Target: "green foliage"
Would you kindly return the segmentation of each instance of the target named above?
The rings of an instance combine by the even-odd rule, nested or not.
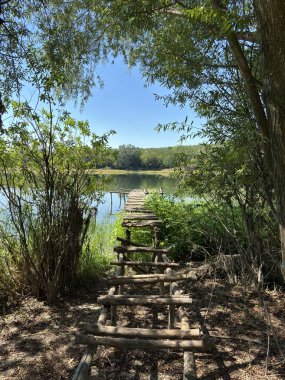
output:
[[[128,145],[124,145],[116,149],[108,149],[104,154],[104,159],[102,162],[102,167],[118,168],[128,170],[134,170],[138,169],[147,170],[157,170],[167,168],[173,168],[179,164],[181,155],[185,155],[194,162],[195,161],[195,157],[199,152],[201,148],[200,145],[164,147],[160,148],[139,148]]]
[[[163,226],[161,230],[162,235],[163,245],[174,247],[174,258],[177,260],[186,260],[192,257],[197,258],[201,258],[209,256],[216,256],[218,252],[222,252],[226,254],[233,253],[237,251],[235,239],[238,235],[241,239],[241,246],[245,246],[245,242],[243,239],[243,233],[240,222],[240,216],[237,209],[234,210],[234,214],[225,206],[220,205],[199,200],[189,202],[179,201],[172,197],[163,198],[157,194],[149,199],[147,204],[163,222]]]
[[[87,122],[73,120],[66,112],[55,116],[50,109],[37,113],[26,103],[13,102],[13,107],[15,118],[0,140],[0,190],[4,206],[0,223],[1,246],[4,250],[2,262],[5,272],[13,270],[12,276],[19,287],[47,299],[51,302],[74,285],[78,272],[80,258],[92,215],[101,199],[102,184],[98,179],[88,176],[87,170],[94,166],[107,141],[108,135],[99,137],[91,133]]]
[[[147,201],[148,207],[153,210],[163,223],[161,230],[162,240],[162,245],[174,247],[173,259],[186,261],[192,258],[197,259],[209,258],[216,259],[221,255],[228,257],[238,256],[246,269],[244,275],[252,281],[256,280],[252,278],[262,263],[262,270],[265,280],[279,281],[280,277],[278,273],[278,237],[275,219],[268,208],[263,207],[252,209],[254,221],[249,218],[237,202],[230,204],[209,197],[207,200],[195,199],[188,201],[179,201],[172,197],[163,198],[158,194],[149,197]],[[241,276],[241,267],[234,268],[238,276]]]
[[[140,149],[132,145],[121,145],[118,150],[117,163],[117,167],[120,169],[130,169],[135,170],[141,168],[141,166]]]
[[[116,260],[116,255],[113,250],[114,246],[118,244],[116,240],[117,236],[123,235],[123,229],[121,226],[122,216],[117,212],[115,221],[111,221],[108,219],[103,220],[100,224],[96,224],[95,220],[92,220],[83,249],[83,252],[80,261],[80,277],[82,282],[86,282],[90,281],[94,283],[94,279],[103,275],[109,268],[109,262],[112,260]]]

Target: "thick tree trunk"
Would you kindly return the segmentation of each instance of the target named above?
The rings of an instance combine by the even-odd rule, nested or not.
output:
[[[277,209],[280,228],[281,249],[282,257],[281,270],[285,281],[285,26],[285,5],[284,0],[254,0],[254,4],[258,22],[258,28],[259,36],[262,48],[264,68],[264,92],[267,110],[271,140],[271,146],[273,161],[273,175],[274,187],[277,203]]]

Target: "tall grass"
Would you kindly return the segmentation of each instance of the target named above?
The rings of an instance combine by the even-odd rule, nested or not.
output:
[[[109,262],[116,258],[113,248],[117,245],[116,240],[117,236],[123,236],[123,228],[121,227],[122,219],[122,214],[118,213],[115,220],[110,220],[107,215],[102,222],[98,223],[94,220],[91,221],[86,242],[84,246],[80,262],[80,277],[82,282],[88,282],[100,277],[109,269]]]

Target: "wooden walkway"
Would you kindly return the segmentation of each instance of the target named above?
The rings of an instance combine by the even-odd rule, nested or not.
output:
[[[183,380],[197,380],[195,365],[195,352],[210,352],[210,347],[202,337],[200,329],[191,329],[187,317],[187,308],[193,307],[195,300],[183,294],[177,282],[192,277],[191,268],[182,271],[179,264],[170,262],[167,255],[171,252],[170,248],[160,247],[159,229],[161,222],[155,214],[145,208],[144,203],[146,193],[142,190],[134,190],[129,193],[128,200],[125,206],[125,213],[122,225],[126,228],[126,239],[118,238],[122,245],[113,248],[118,257],[117,261],[112,261],[111,265],[117,266],[116,274],[106,280],[111,286],[107,294],[98,298],[98,302],[102,307],[97,323],[89,335],[78,335],[77,342],[88,346],[77,368],[72,380],[80,380],[93,379],[89,376],[92,359],[99,345],[112,346],[132,350],[148,350],[179,349],[183,351],[184,368],[183,375]],[[147,305],[153,308],[152,312],[157,314],[157,305],[167,305],[168,315],[168,326],[164,329],[157,329],[133,328],[117,326],[117,307],[121,305]],[[153,247],[147,247],[131,241],[131,229],[144,227],[151,228],[153,235]],[[131,286],[138,284],[146,285],[155,283],[159,288],[159,295],[155,294],[148,295],[142,294],[126,294],[126,285]],[[136,261],[131,259],[132,253],[139,253],[143,255],[148,255],[152,258],[147,261]],[[128,266],[137,272],[144,268],[144,274],[125,275],[125,270]],[[107,317],[111,313],[111,326],[106,326]],[[176,328],[176,321],[180,321],[180,329]],[[146,269],[151,269],[153,273],[146,273]]]

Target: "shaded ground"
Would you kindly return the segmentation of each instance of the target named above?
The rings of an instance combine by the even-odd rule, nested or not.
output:
[[[274,380],[285,379],[284,353],[285,347],[285,301],[284,292],[277,290],[264,291],[262,296],[254,291],[223,284],[222,280],[214,281],[209,279],[201,282],[184,284],[184,291],[199,301],[200,313],[193,310],[188,313],[193,327],[200,326],[208,330],[213,338],[217,348],[216,354],[196,354],[198,378],[205,380],[229,379],[234,380],[258,380],[263,379]],[[77,332],[84,332],[85,326],[94,323],[99,312],[99,308],[95,301],[99,293],[105,294],[106,290],[90,289],[89,294],[79,293],[72,299],[66,300],[55,307],[51,307],[31,298],[25,300],[15,309],[0,317],[0,379],[38,380],[42,379],[51,380],[71,379],[72,374],[84,351],[84,346],[75,346],[74,337]],[[155,379],[155,373],[159,372],[158,380],[180,380],[183,367],[182,354],[178,351],[162,351],[157,353],[133,352],[123,352],[117,349],[99,347],[93,363],[92,372],[95,378],[102,380],[106,379],[125,380]],[[153,323],[153,315],[149,308],[136,308],[120,307],[118,313],[120,325],[135,327],[151,327]],[[166,307],[160,307],[156,324],[162,328],[167,326]]]

